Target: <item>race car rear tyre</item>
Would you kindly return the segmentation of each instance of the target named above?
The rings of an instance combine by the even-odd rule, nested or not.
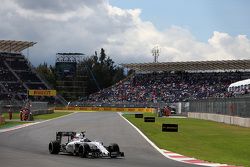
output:
[[[120,154],[120,150],[118,144],[114,143],[113,143],[108,146],[108,150],[110,153],[110,157],[112,158],[116,158],[118,154],[119,152]],[[116,154],[112,154],[112,152],[118,153]]]
[[[52,154],[58,154],[60,151],[60,143],[56,141],[51,141],[49,144],[49,152]]]
[[[84,144],[84,145],[79,147],[79,152],[78,153],[81,158],[86,158],[88,155],[90,151],[90,146],[88,144]]]

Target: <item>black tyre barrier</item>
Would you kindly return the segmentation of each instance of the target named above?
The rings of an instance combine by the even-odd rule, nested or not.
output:
[[[143,114],[135,114],[135,118],[143,118]]]
[[[155,122],[155,117],[144,117],[144,122]]]
[[[178,132],[178,124],[162,124],[162,132]]]

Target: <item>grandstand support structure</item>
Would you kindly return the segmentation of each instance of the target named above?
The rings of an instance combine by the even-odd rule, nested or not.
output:
[[[83,58],[83,56],[86,54],[80,53],[57,53],[56,56],[56,62],[75,62],[77,63],[82,62]]]
[[[47,89],[52,89],[52,86],[51,86],[37,73],[36,72],[34,67],[33,66],[25,56],[24,58],[28,62],[27,64],[28,66],[31,70],[36,76],[38,78],[39,78],[42,83],[43,84],[44,84]],[[67,101],[60,95],[56,95],[55,98],[59,101],[62,103],[60,104],[67,105]],[[28,91],[28,88],[26,84],[24,82],[24,86]]]
[[[21,41],[9,40],[0,40],[0,79],[1,77],[0,84],[0,98],[1,104],[0,108],[5,104],[14,103],[20,106],[28,97],[28,93],[27,93],[29,89],[51,89],[46,83],[36,72],[34,68],[30,62],[27,57],[25,57],[22,53],[24,50],[29,48],[36,44],[36,42]],[[54,98],[55,97],[33,97],[28,100],[34,100],[45,101],[53,103],[58,102],[65,104],[63,100],[58,97]]]
[[[4,87],[2,83],[0,81],[0,86],[2,90],[3,88],[4,92],[5,92],[9,91]]]
[[[4,63],[9,70],[10,72],[11,70],[11,73],[19,80],[17,81],[21,81],[20,77],[16,74],[12,68],[7,64],[9,63],[4,62]],[[28,88],[26,84],[24,82],[23,85],[28,91]]]
[[[87,77],[82,71],[84,68],[80,65],[83,60],[84,53],[57,53],[56,56],[56,66],[55,64],[56,70],[56,88],[58,93],[62,95],[62,97],[69,101],[77,100],[81,97],[86,96],[87,81]]]

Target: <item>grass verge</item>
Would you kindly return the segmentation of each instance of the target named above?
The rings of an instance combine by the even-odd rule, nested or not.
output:
[[[45,120],[54,118],[70,114],[71,113],[73,112],[53,112],[55,113],[47,114],[38,115],[34,116],[35,121],[37,119]],[[20,117],[19,113],[13,113],[12,115],[12,119],[20,119]],[[4,116],[6,121],[10,120],[9,119],[9,117],[8,113],[3,113]]]
[[[8,113],[3,113],[6,122],[4,124],[0,124],[0,129],[7,128],[8,128],[19,125],[27,123],[28,123],[30,122],[26,122],[24,121],[22,122],[18,120],[19,118],[19,113],[13,113],[12,121],[9,121],[8,117]],[[46,120],[55,118],[70,114],[71,113],[73,112],[54,112],[56,113],[48,114],[38,115],[34,116],[34,120]],[[16,121],[17,120],[19,121]]]
[[[20,113],[12,113],[12,119],[19,119],[20,117]],[[9,118],[9,114],[7,113],[2,113],[2,114],[7,121]]]
[[[5,123],[0,125],[0,129],[8,128],[19,125],[25,124],[25,122],[5,122]]]
[[[156,123],[145,123],[143,119],[139,118],[134,118],[134,114],[127,114],[123,116],[136,126],[153,142],[160,148],[168,150],[199,159],[206,160],[212,162],[224,163],[234,165],[243,165],[246,167],[250,167],[250,141],[249,143],[250,135],[250,128],[246,128],[235,126],[209,121],[194,119],[187,118],[183,119],[171,118],[156,118]],[[162,123],[177,123],[179,127],[179,132],[161,132]]]

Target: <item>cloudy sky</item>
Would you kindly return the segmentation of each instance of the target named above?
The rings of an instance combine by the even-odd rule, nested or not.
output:
[[[106,52],[117,64],[122,63],[144,63],[153,61],[151,51],[154,46],[158,45],[161,51],[159,59],[160,62],[173,61],[219,60],[238,59],[250,59],[250,1],[246,0],[156,0],[152,1],[142,0],[38,0],[1,0],[0,11],[0,39],[11,40],[20,40],[37,42],[38,43],[29,50],[29,58],[34,66],[44,62],[51,64],[55,64],[55,55],[59,52],[79,52],[90,55],[104,47]],[[27,54],[27,50],[22,53]]]

